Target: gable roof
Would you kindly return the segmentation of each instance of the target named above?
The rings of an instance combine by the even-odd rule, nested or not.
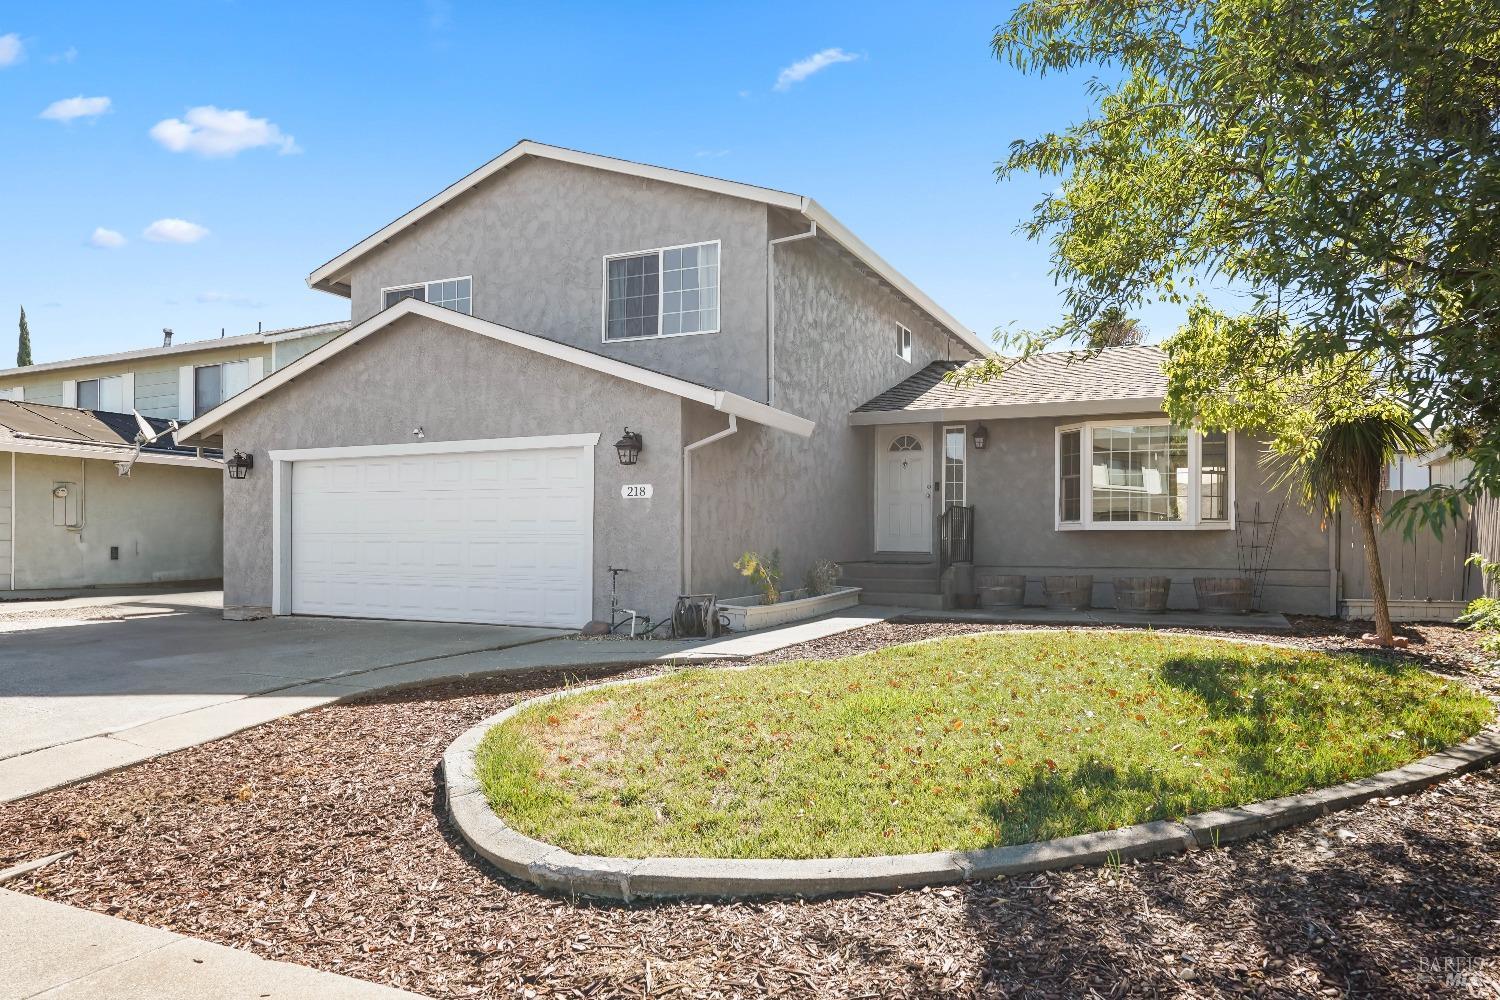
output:
[[[307,279],[309,287],[348,297],[351,291],[344,277],[355,261],[392,239],[473,188],[525,157],[553,160],[706,191],[757,202],[799,213],[826,235],[927,314],[940,326],[982,356],[992,352],[980,339],[853,234],[813,199],[788,192],[523,140],[311,272]]]
[[[172,345],[138,349],[110,354],[88,356],[0,370],[0,379],[17,376],[27,376],[37,373],[123,361],[243,346],[258,345],[345,330],[351,325],[347,320],[305,326],[284,328],[234,336],[182,342]]]
[[[135,440],[140,428],[134,414],[82,409],[0,399],[0,451],[17,451],[73,457],[90,457],[121,461],[128,460],[136,449]],[[194,465],[214,467],[220,464],[212,458],[200,457],[196,448],[180,445],[171,433],[141,447],[138,462]],[[170,421],[142,417],[153,431],[169,430]]]
[[[1097,352],[1077,351],[1038,354],[1010,366],[1000,378],[990,381],[949,382],[947,374],[980,362],[935,362],[853,410],[850,420],[855,424],[892,423],[915,419],[928,420],[1081,415],[1146,409],[1159,411],[1165,395],[1164,352],[1153,344],[1103,349]]]
[[[414,314],[510,345],[697,402],[722,412],[804,437],[810,436],[816,425],[812,421],[747,398],[654,371],[415,299],[405,299],[256,383],[183,426],[178,433],[178,440],[193,440],[218,433],[228,417],[402,318]]]

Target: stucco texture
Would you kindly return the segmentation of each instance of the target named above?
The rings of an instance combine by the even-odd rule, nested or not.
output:
[[[256,467],[245,480],[224,482],[225,608],[269,607],[272,593],[272,483],[269,450],[414,443],[413,428],[422,427],[426,443],[590,432],[602,435],[595,451],[594,567],[593,604],[595,618],[608,618],[610,564],[632,570],[620,582],[622,603],[658,618],[670,613],[680,584],[680,398],[420,317],[406,317],[335,356],[229,418],[223,433],[225,448],[255,455]],[[626,425],[643,434],[645,446],[637,466],[620,466],[613,445]],[[653,499],[624,500],[619,489],[626,483],[652,483]]]
[[[694,453],[693,587],[731,597],[751,593],[754,588],[733,569],[733,563],[746,549],[781,552],[786,587],[799,587],[806,571],[818,559],[848,560],[868,558],[873,547],[872,430],[848,425],[851,409],[934,360],[972,355],[879,282],[860,273],[845,254],[827,240],[806,240],[778,246],[775,271],[776,373],[775,405],[817,422],[812,438],[805,439],[742,422],[740,433]],[[689,406],[688,440],[700,438],[724,426],[723,416]],[[895,326],[899,322],[913,331],[911,363],[896,354]]]
[[[222,557],[220,532],[222,472],[217,469],[175,467],[137,462],[129,477],[120,477],[110,461],[16,454],[15,588],[32,589],[119,585],[219,579]],[[82,487],[83,525],[79,531],[53,525],[51,489],[56,482]],[[118,559],[110,559],[110,547],[118,547]]]
[[[472,275],[472,311],[475,316],[645,367],[759,400],[765,399],[765,253],[768,214],[760,203],[554,161],[528,159],[518,162],[357,262],[350,275],[352,318],[358,324],[381,309],[381,288]],[[608,255],[714,240],[721,240],[721,330],[717,333],[610,343],[602,342],[603,258]]]
[[[1058,531],[1054,524],[1055,427],[1072,421],[1049,418],[987,420],[989,444],[982,452],[972,448],[973,422],[967,423],[967,501],[975,507],[975,564],[977,573],[1025,574],[1029,579],[1028,599],[1041,603],[1041,577],[1051,574],[1093,574],[1094,604],[1100,607],[1113,607],[1113,579],[1118,576],[1165,575],[1174,579],[1169,601],[1174,608],[1194,609],[1193,576],[1238,576],[1237,530],[1114,530]],[[1264,606],[1274,611],[1330,614],[1329,541],[1316,517],[1289,501],[1278,524],[1266,579]],[[1259,502],[1262,518],[1270,519],[1284,494],[1270,488],[1258,463],[1259,444],[1241,433],[1235,436],[1235,491],[1241,517],[1250,518]],[[1160,419],[1160,413],[1134,416]]]

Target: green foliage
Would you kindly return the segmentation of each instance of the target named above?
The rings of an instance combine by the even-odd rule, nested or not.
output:
[[[1473,734],[1495,714],[1487,698],[1411,664],[1181,636],[1097,633],[977,635],[898,647],[834,661],[799,662],[734,671],[694,669],[636,685],[571,695],[524,710],[490,731],[478,751],[477,774],[496,813],[521,832],[579,853],[635,857],[829,857],[979,848],[1084,833],[1297,793],[1399,766]]]
[[[1464,614],[1457,619],[1458,623],[1466,624],[1469,629],[1478,633],[1481,647],[1492,656],[1500,657],[1500,597],[1480,597],[1470,602]],[[1476,566],[1493,586],[1500,585],[1500,562],[1488,561],[1481,553],[1473,553],[1466,564]]]
[[[808,569],[805,575],[804,584],[809,596],[817,596],[828,593],[836,587],[841,574],[840,568],[836,562],[824,559],[815,561]]]
[[[24,367],[33,365],[30,333],[24,307],[21,307],[20,311],[17,359],[17,367]]]
[[[1145,332],[1138,320],[1128,316],[1122,308],[1112,305],[1104,308],[1088,324],[1085,335],[1085,341],[1088,348],[1094,350],[1112,347],[1139,345],[1144,340]]]
[[[1092,112],[1075,125],[1012,145],[998,175],[1035,172],[1063,177],[1061,188],[1041,201],[1023,231],[1051,245],[1053,272],[1065,294],[1065,316],[1055,327],[1013,338],[1023,354],[1060,337],[1082,336],[1105,309],[1189,300],[1205,281],[1245,293],[1252,319],[1238,328],[1238,355],[1263,356],[1257,341],[1296,326],[1304,334],[1286,347],[1297,370],[1309,371],[1351,352],[1373,365],[1415,417],[1476,461],[1464,493],[1500,486],[1500,244],[1495,229],[1500,193],[1500,0],[1220,0],[1208,4],[1182,0],[1032,0],[1018,6],[993,37],[996,55],[1033,75],[1094,68]]]
[[[780,582],[782,577],[779,548],[772,552],[769,558],[752,551],[745,552],[734,565],[741,575],[752,579],[761,592],[764,604],[769,605],[778,603],[780,599]]]

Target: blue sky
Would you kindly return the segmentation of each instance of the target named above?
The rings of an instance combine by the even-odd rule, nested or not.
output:
[[[183,340],[347,317],[346,301],[305,288],[307,272],[523,137],[790,190],[816,198],[951,312],[983,336],[1001,326],[1038,326],[1056,319],[1059,299],[1047,272],[1047,250],[1014,232],[1052,180],[1032,177],[997,184],[991,170],[1012,139],[1063,126],[1086,113],[1082,78],[1023,78],[992,57],[987,42],[1005,6],[954,3],[915,8],[908,4],[511,4],[426,0],[336,4],[199,1],[9,5],[0,14],[0,213],[0,368],[11,362],[17,304],[27,308],[37,361],[156,345],[165,326]],[[1180,314],[1164,307],[1142,314],[1154,336],[1169,334]],[[819,53],[824,57],[783,79],[781,73]]]

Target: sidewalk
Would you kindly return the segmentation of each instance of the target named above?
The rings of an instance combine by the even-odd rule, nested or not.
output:
[[[268,960],[235,949],[0,888],[0,997],[10,1000],[39,997],[56,1000],[108,997],[114,1000],[297,1000],[314,997],[325,1000],[412,1000],[419,995],[289,963]]]

